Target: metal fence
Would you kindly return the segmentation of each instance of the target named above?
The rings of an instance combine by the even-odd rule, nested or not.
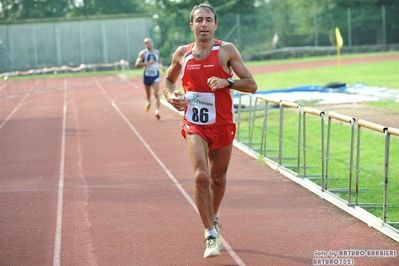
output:
[[[366,222],[373,225],[382,232],[399,242],[399,207],[398,202],[399,196],[399,161],[390,159],[392,152],[399,153],[399,129],[373,123],[333,112],[326,112],[307,107],[303,107],[297,103],[277,100],[259,95],[250,96],[240,93],[236,111],[237,132],[236,141],[249,148],[258,159],[262,158],[271,164],[291,175],[296,179],[311,181],[317,189],[319,193],[332,202],[341,202],[347,210],[359,213],[365,211],[368,215],[358,215]],[[365,150],[363,146],[371,143],[373,148]],[[242,97],[246,97],[243,105]],[[285,120],[290,117],[289,121]]]
[[[82,64],[108,63],[126,59],[130,61],[135,60],[139,52],[143,47],[142,40],[151,35],[152,21],[147,18],[115,18],[111,19],[96,19],[81,21],[67,21],[35,23],[28,23],[0,25],[0,72],[13,71],[17,70],[22,71],[33,69],[66,65],[73,66],[78,66]]]

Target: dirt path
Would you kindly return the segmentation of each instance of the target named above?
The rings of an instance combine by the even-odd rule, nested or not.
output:
[[[390,111],[374,107],[371,106],[365,103],[352,103],[348,104],[324,105],[317,106],[314,108],[328,112],[332,111],[337,113],[346,115],[354,118],[357,120],[361,119],[378,124],[380,124],[386,127],[392,127],[399,128],[399,112]]]

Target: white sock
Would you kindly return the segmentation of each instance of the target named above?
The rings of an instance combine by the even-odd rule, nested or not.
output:
[[[219,236],[215,228],[216,227],[212,227],[212,228],[205,229],[205,232],[206,238],[211,235],[214,237],[219,237]]]
[[[159,114],[159,109],[156,109],[155,112],[155,114]]]
[[[214,222],[217,222],[218,221],[219,213],[218,211],[217,213],[215,213],[213,218]]]

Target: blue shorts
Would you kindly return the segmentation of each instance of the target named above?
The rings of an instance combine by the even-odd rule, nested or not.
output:
[[[161,81],[160,80],[159,71],[157,75],[158,76],[148,76],[144,75],[143,81],[146,86],[150,86],[154,83]]]

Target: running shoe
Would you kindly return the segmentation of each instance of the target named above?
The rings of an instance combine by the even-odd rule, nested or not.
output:
[[[220,238],[221,233],[220,235],[220,228],[222,228],[221,224],[220,224],[216,221],[214,221],[214,226]]]
[[[158,114],[155,114],[155,116],[157,119],[158,120],[159,120],[161,116],[160,116],[159,112]]]
[[[147,102],[144,109],[145,109],[145,110],[147,113],[150,109],[151,105],[151,101],[147,101]]]
[[[211,235],[205,239],[206,244],[206,248],[204,254],[204,258],[208,258],[217,256],[221,255],[220,250],[221,252],[221,245],[220,241],[218,237],[217,238]]]

